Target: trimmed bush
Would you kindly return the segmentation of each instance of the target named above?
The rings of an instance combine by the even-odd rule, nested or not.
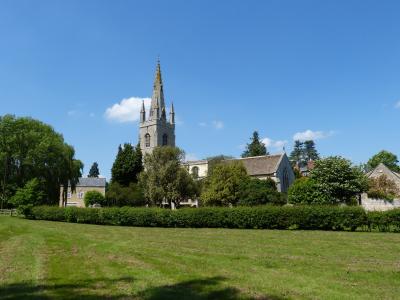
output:
[[[88,191],[85,193],[84,200],[85,206],[87,207],[90,205],[96,204],[100,204],[102,207],[105,203],[105,198],[103,194],[98,191],[92,190],[93,191]]]
[[[400,209],[383,212],[366,212],[362,207],[340,206],[282,206],[237,207],[233,208],[210,207],[194,209],[188,209],[171,210],[156,208],[135,208],[129,207],[97,208],[81,208],[71,207],[63,208],[47,206],[34,207],[28,217],[32,219],[94,224],[146,227],[217,228],[277,229],[322,230],[353,231],[357,230],[366,231],[370,230],[379,231],[400,231]]]

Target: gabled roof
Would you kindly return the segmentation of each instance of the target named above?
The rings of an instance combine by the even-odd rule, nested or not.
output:
[[[105,178],[87,177],[81,177],[83,178],[79,178],[79,182],[77,183],[77,187],[105,187],[106,185],[106,180]]]
[[[388,168],[385,164],[381,163],[374,169],[366,174],[368,178],[376,178],[382,175],[386,175],[389,179],[394,180],[396,184],[400,187],[400,174],[393,171]]]
[[[247,171],[248,175],[253,176],[268,175],[272,175],[276,173],[283,158],[285,154],[283,153],[281,154],[269,155],[252,157],[235,159],[226,160],[227,162],[232,161],[237,161],[242,162],[245,167]]]

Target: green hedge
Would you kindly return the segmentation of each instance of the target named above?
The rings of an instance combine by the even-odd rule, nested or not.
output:
[[[322,230],[342,230],[351,231],[358,230],[367,231],[371,230],[378,231],[400,231],[400,209],[383,212],[367,212],[360,207],[316,206],[268,206],[252,207],[218,208],[212,207],[206,208],[173,210],[154,208],[134,208],[130,207],[114,208],[82,208],[70,207],[64,208],[45,206],[33,208],[27,217],[33,219],[93,224],[150,227],[215,228],[277,229]]]

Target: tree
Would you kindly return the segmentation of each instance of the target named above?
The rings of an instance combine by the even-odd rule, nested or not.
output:
[[[216,166],[221,163],[225,160],[233,159],[235,157],[227,155],[226,155],[220,154],[222,155],[212,156],[207,158],[208,163],[208,167],[207,176],[211,176],[213,171],[215,167]]]
[[[376,178],[373,178],[369,179],[369,183],[368,196],[369,198],[382,199],[391,201],[395,198],[400,196],[400,191],[396,184],[393,180],[391,180],[384,174]]]
[[[155,147],[151,154],[147,154],[144,159],[144,170],[140,175],[140,184],[143,188],[145,197],[149,204],[161,206],[164,200],[172,209],[172,203],[177,207],[179,206],[180,202],[196,196],[197,192],[196,183],[189,173],[182,165],[184,156],[184,152],[178,148],[169,146]]]
[[[289,157],[289,160],[295,164],[299,166],[303,165],[304,163],[304,145],[302,141],[296,140],[292,151]]]
[[[91,167],[89,172],[88,177],[93,177],[98,178],[100,174],[99,172],[98,163],[96,162],[94,162]]]
[[[92,191],[87,191],[85,194],[84,198],[84,202],[86,207],[91,206],[89,205],[99,204],[102,206],[104,206],[105,202],[105,198],[103,194],[98,191],[94,190]]]
[[[320,158],[318,153],[315,147],[315,142],[312,140],[308,140],[304,142],[304,156],[307,162],[308,161],[312,160],[314,161],[319,159]]]
[[[237,204],[245,206],[251,206],[267,204],[273,204],[282,205],[286,203],[286,199],[282,194],[277,191],[276,184],[272,179],[262,180],[255,178],[248,178],[248,180],[243,181],[239,186],[239,200]]]
[[[38,179],[35,178],[30,180],[22,187],[17,189],[16,193],[11,197],[10,201],[22,214],[27,215],[32,207],[41,203],[44,196],[45,196]]]
[[[381,163],[385,165],[390,169],[395,172],[400,172],[400,167],[398,164],[398,159],[396,155],[388,151],[384,150],[382,150],[371,158],[367,163],[367,171],[370,171],[374,169]]]
[[[314,181],[319,192],[323,193],[329,197],[332,203],[341,203],[352,204],[356,203],[356,197],[368,189],[368,180],[360,169],[356,167],[353,167],[350,161],[339,156],[335,156],[315,161],[314,169],[310,173],[310,178]]]
[[[144,206],[146,203],[142,189],[138,183],[131,182],[127,187],[121,185],[117,182],[110,183],[106,192],[106,201],[105,206]]]
[[[201,195],[201,199],[204,204],[209,205],[223,206],[232,205],[236,205],[240,199],[241,193],[241,184],[250,178],[247,174],[246,170],[242,163],[238,162],[232,162],[228,163],[224,163],[216,165],[211,175],[206,178]]]
[[[330,196],[321,191],[315,181],[307,177],[303,177],[296,180],[293,185],[291,185],[288,191],[288,203],[295,204],[331,204],[332,202]]]
[[[41,189],[44,194],[40,204],[55,204],[59,202],[60,190],[60,185],[66,186],[70,183],[73,190],[80,176],[83,165],[81,161],[75,159],[75,152],[73,147],[65,143],[62,135],[54,131],[52,127],[37,120],[25,117],[17,117],[10,115],[0,116],[0,180],[2,205],[7,205],[7,199],[14,194],[18,188],[22,188],[31,180],[35,178],[39,180]]]
[[[259,135],[257,131],[254,131],[251,139],[251,143],[247,144],[246,148],[242,155],[243,158],[248,157],[259,156],[264,155],[268,155],[268,153],[265,144],[259,139]]]
[[[130,144],[126,142],[123,146],[119,146],[117,155],[112,167],[111,173],[112,177],[111,182],[117,182],[123,186],[127,187],[132,182],[137,182],[139,173],[143,170],[142,161],[142,156],[139,144],[135,148]]]

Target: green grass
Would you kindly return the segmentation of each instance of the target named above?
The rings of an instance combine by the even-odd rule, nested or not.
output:
[[[176,229],[119,227],[36,221],[0,216],[0,299],[195,299],[394,299],[400,296],[400,234],[388,233],[300,231],[242,230],[216,229]]]

